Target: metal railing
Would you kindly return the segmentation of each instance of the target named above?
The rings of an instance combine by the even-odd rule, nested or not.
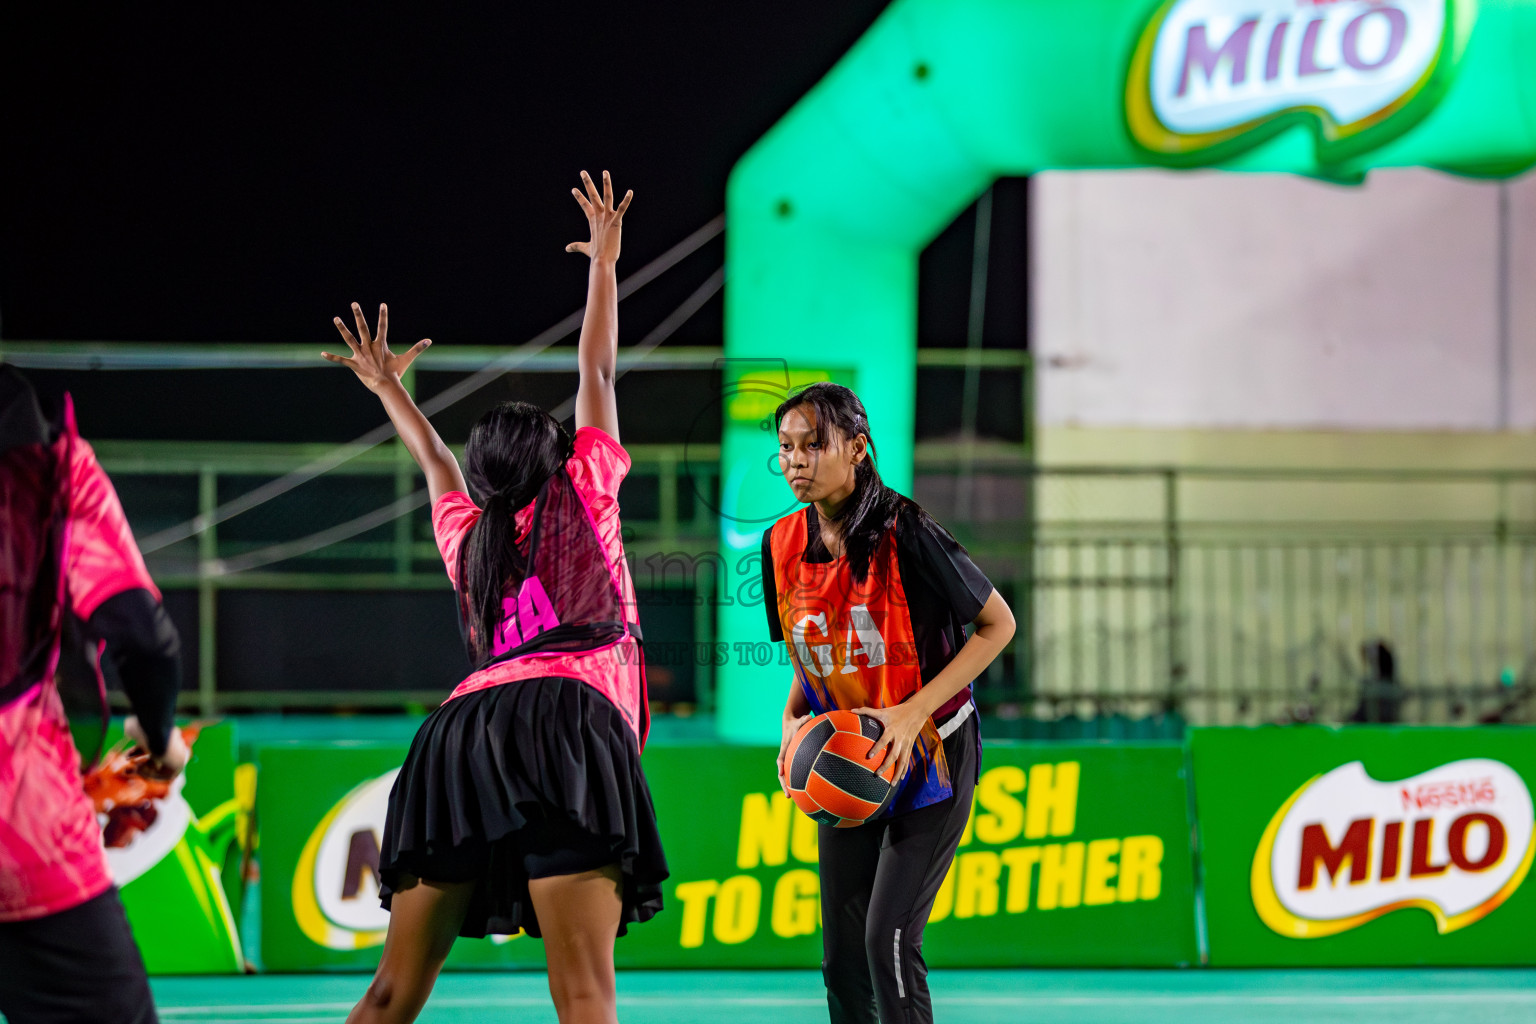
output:
[[[1172,710],[1191,722],[1344,721],[1357,714],[1415,722],[1473,721],[1524,695],[1536,672],[1536,472],[1363,472],[1122,467],[1032,467],[1016,448],[922,444],[917,451],[916,495],[961,538],[1027,624],[980,689],[988,711],[1037,718],[1150,715]],[[215,644],[219,594],[232,590],[445,590],[447,585],[423,508],[395,522],[264,570],[224,574],[220,563],[275,541],[257,523],[208,532],[157,553],[150,559],[164,588],[196,591],[199,623],[197,708],[391,704],[434,700],[434,692],[294,690],[220,692]],[[693,608],[691,644],[706,649],[716,641],[710,589],[717,586],[714,448],[632,444],[633,469],[626,487],[626,542],[642,591],[672,591]],[[145,491],[195,481],[196,507],[174,513],[209,512],[229,482],[238,488],[302,464],[315,453],[305,447],[106,443],[97,447],[143,531],[163,524],[143,519]],[[358,458],[337,473],[372,484],[374,500],[415,486],[398,480],[398,455],[386,447]],[[1361,706],[1380,665],[1368,665],[1360,652],[1367,643],[1386,644],[1395,665],[1385,711]],[[698,658],[688,706],[710,707],[713,663]],[[970,488],[971,519],[951,515],[960,487]],[[1255,505],[1273,507],[1273,517],[1252,516]]]
[[[1361,715],[1413,722],[1459,722],[1510,713],[1530,719],[1536,699],[1536,471],[1332,470],[1032,465],[1030,452],[1029,361],[1024,352],[920,350],[924,371],[978,369],[1019,374],[1026,425],[1021,443],[918,443],[914,494],[960,537],[1014,607],[1021,624],[1012,649],[991,668],[979,687],[985,709],[1003,718],[1143,717],[1169,711],[1191,722],[1342,721]],[[448,589],[424,507],[259,567],[230,571],[299,538],[312,538],[416,494],[421,482],[404,451],[391,442],[348,460],[298,491],[149,555],[161,587],[178,596],[193,653],[186,704],[207,713],[226,708],[398,706],[441,699],[440,688],[334,688],[312,682],[245,690],[220,680],[220,605],[240,592],[409,592]],[[642,592],[676,596],[667,629],[687,639],[676,702],[687,708],[711,708],[714,666],[715,631],[712,594],[740,582],[717,564],[717,449],[709,445],[630,445],[634,465],[624,491],[626,542]],[[115,479],[140,538],[164,530],[334,450],[330,445],[97,441],[98,454]],[[156,366],[168,347],[7,346],[3,354],[81,369],[128,354],[132,365]],[[208,366],[309,367],[308,348],[206,349]],[[719,349],[661,349],[620,363],[641,370],[709,369]],[[422,357],[422,372],[460,372],[481,365],[498,350],[459,348]],[[518,372],[571,372],[571,352],[549,351],[530,359]]]
[[[1054,467],[1037,473],[1030,595],[1032,648],[1016,691],[1036,718],[1066,713],[1139,717],[1167,709],[1199,723],[1377,720],[1443,723],[1530,716],[1536,689],[1536,472],[1381,471]]]
[[[329,494],[302,496],[303,511],[281,508],[208,529],[147,556],[152,573],[163,591],[193,591],[197,598],[196,690],[184,692],[183,703],[207,715],[221,707],[262,708],[431,704],[445,695],[437,690],[339,690],[278,688],[244,692],[219,688],[218,644],[219,596],[225,591],[450,591],[426,510],[423,506],[354,537],[303,552],[267,568],[232,572],[226,566],[256,552],[266,551],[298,534],[314,534],[368,506],[413,493],[420,485],[415,467],[392,446],[381,446],[332,471]],[[146,535],[193,516],[209,517],[222,498],[306,465],[328,446],[97,441],[97,455],[116,483],[137,534]],[[626,550],[634,564],[637,583],[648,591],[694,587],[696,582],[665,571],[665,560],[680,554],[696,558],[715,551],[718,525],[710,505],[699,497],[714,492],[719,446],[627,445],[633,464],[625,487],[641,510],[625,514]],[[713,639],[713,610],[699,602],[693,632],[702,643]],[[708,680],[698,682],[707,701]]]
[[[232,595],[269,594],[276,603],[301,603],[312,594],[405,593],[447,589],[415,466],[396,441],[334,459],[341,449],[332,444],[118,441],[93,438],[98,454],[115,481],[150,564],[186,637],[184,705],[206,714],[233,708],[398,706],[434,703],[446,690],[411,685],[344,686],[280,667],[257,687],[229,681],[242,676],[226,647],[229,605],[240,605],[250,629],[250,608]],[[642,596],[642,615],[673,599],[665,632],[687,640],[654,644],[653,679],[678,676],[674,703],[681,709],[713,706],[714,591],[739,583],[717,564],[718,445],[627,444],[634,462],[623,493],[626,546]],[[247,368],[268,372],[263,386],[280,391],[282,374],[335,373],[317,362],[311,346],[7,342],[0,346],[0,355],[32,370],[74,373],[121,370],[195,374],[205,370]],[[1019,351],[930,349],[916,355],[929,380],[942,373],[1003,373],[1017,378],[1023,409],[1028,407],[1030,361]],[[405,382],[414,390],[417,379],[452,388],[465,372],[480,370],[506,354],[503,348],[457,345],[423,354]],[[720,371],[720,348],[620,349],[620,371]],[[328,466],[322,475],[223,522],[217,511],[318,462]],[[575,375],[574,349],[552,349],[518,357],[515,373]],[[1015,462],[1024,463],[1024,444],[1003,445]],[[718,396],[689,394],[707,409]]]

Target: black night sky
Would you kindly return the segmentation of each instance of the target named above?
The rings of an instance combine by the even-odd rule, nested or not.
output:
[[[618,187],[636,189],[620,274],[634,270],[723,209],[726,178],[734,161],[834,64],[884,7],[882,0],[689,3],[250,7],[130,4],[96,7],[8,5],[0,34],[7,185],[0,198],[0,336],[12,340],[335,343],[329,320],[355,298],[367,308],[388,300],[397,341],[430,336],[439,344],[515,344],[581,305],[586,280],[580,258],[562,252],[585,228],[568,191],[580,169],[611,169]],[[248,430],[225,420],[274,419],[256,375],[212,373],[171,383],[152,374],[72,375],[85,429],[100,436],[346,439],[378,420],[366,396],[288,380],[294,430]],[[923,344],[963,345],[972,227],[964,214],[924,260]],[[1023,344],[1023,187],[998,193],[992,276],[988,344]],[[719,240],[624,305],[621,344],[636,341],[720,264]],[[672,339],[675,344],[719,345],[722,305],[718,296]],[[314,400],[330,404],[323,422],[313,420]]]
[[[626,235],[625,264],[632,270],[723,209],[725,177],[736,158],[833,64],[884,5],[878,0],[771,3],[405,5],[309,8],[285,15],[259,4],[239,18],[223,5],[56,5],[46,21],[4,31],[6,165],[0,307],[6,338],[168,341],[319,341],[347,300],[389,301],[402,332],[479,344],[519,341],[581,304],[585,281],[578,258],[561,251],[585,226],[568,192],[580,169],[611,169],[619,186],[638,192]]]
[[[91,439],[346,442],[384,421],[376,400],[344,371],[320,362],[318,350],[338,345],[330,317],[388,300],[396,343],[430,335],[438,345],[516,345],[577,308],[584,299],[585,261],[562,250],[586,230],[570,192],[580,169],[612,171],[617,187],[636,190],[619,274],[631,273],[721,212],[732,164],[840,58],[885,6],[885,0],[780,0],[750,3],[684,1],[665,4],[325,5],[7,4],[0,15],[0,129],[7,186],[0,193],[0,339],[36,341],[301,343],[317,350],[314,370],[28,371],[41,389],[74,392],[83,433]],[[450,606],[435,593],[304,597],[232,592],[219,600],[220,687],[451,684],[460,659]],[[985,338],[988,346],[1025,346],[1026,183],[1012,180],[996,188]],[[681,442],[719,395],[716,372],[629,375],[619,392],[625,442]],[[922,345],[964,346],[975,222],[968,212],[927,249],[920,269],[919,332]],[[390,496],[331,493],[323,480],[223,527],[224,540],[267,543],[369,510]],[[621,307],[621,346],[637,342],[721,264],[725,245],[717,239]],[[473,419],[494,400],[520,396],[552,407],[574,389],[575,374],[509,374],[435,419],[447,440],[462,442]],[[139,529],[151,531],[191,514],[192,483],[126,476],[118,483]],[[946,436],[958,430],[961,371],[925,371],[918,384],[918,436]],[[982,376],[981,433],[1019,439],[1024,408],[1016,372],[988,372]],[[316,619],[384,624],[405,616],[424,622],[410,645],[379,631],[365,644],[311,629]],[[723,304],[718,295],[671,339],[672,345],[721,345]],[[194,682],[199,638],[193,592],[169,594]],[[692,606],[667,619],[649,603],[646,614],[662,635],[691,636]],[[435,371],[418,377],[423,397],[449,384],[454,375]],[[244,492],[255,480],[222,480],[221,498]]]

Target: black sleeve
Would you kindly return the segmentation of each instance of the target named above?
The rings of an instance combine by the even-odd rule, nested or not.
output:
[[[767,617],[770,640],[774,642],[782,642],[783,638],[778,609],[776,585],[771,547],[772,526],[764,531],[761,546],[761,572],[764,607]]]
[[[932,522],[925,523],[921,515],[910,513],[903,516],[898,535],[898,542],[907,551],[911,564],[916,567],[926,585],[938,593],[962,622],[971,623],[980,612],[993,591],[993,584],[971,559],[963,546],[941,526]]]
[[[151,746],[150,753],[157,756],[164,752],[174,720],[177,699],[181,686],[180,644],[178,634],[163,607],[148,590],[136,588],[113,596],[102,603],[86,622],[89,632],[106,643],[106,652]]]

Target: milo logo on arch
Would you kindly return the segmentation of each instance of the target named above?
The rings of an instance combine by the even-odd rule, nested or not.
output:
[[[1155,161],[1178,165],[1209,163],[1230,158],[1301,122],[1313,128],[1318,163],[1328,165],[1373,148],[1409,129],[1434,105],[1472,22],[1470,12],[1460,17],[1452,0],[1168,0],[1153,15],[1134,50],[1126,85],[1126,118],[1132,139]]]
[[[1250,875],[1253,904],[1264,924],[1282,936],[1304,939],[1335,935],[1401,909],[1418,908],[1431,914],[1441,935],[1467,927],[1490,915],[1516,891],[1529,873],[1534,852],[1532,797],[1522,777],[1501,761],[1478,758],[1453,761],[1407,779],[1377,781],[1356,760],[1306,782],[1275,812],[1255,852]]]

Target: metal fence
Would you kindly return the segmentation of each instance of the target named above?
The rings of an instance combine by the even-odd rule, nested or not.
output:
[[[1137,718],[1167,709],[1200,723],[1370,720],[1436,723],[1529,717],[1536,680],[1536,473],[1337,472],[1239,469],[1149,470],[1063,467],[1037,474],[1030,596],[1032,646],[1019,673],[1017,689],[1035,717],[1118,714]]]
[[[146,560],[163,591],[196,594],[195,650],[196,689],[184,692],[183,703],[205,714],[223,708],[431,705],[446,694],[430,689],[275,687],[252,692],[220,687],[220,597],[230,592],[449,591],[424,501],[371,527],[364,520],[374,511],[416,493],[420,483],[412,463],[391,445],[361,454],[294,495],[151,552]],[[104,441],[94,444],[100,459],[113,478],[138,536],[151,537],[195,516],[211,521],[221,503],[308,464],[329,449],[324,446]],[[718,446],[627,445],[634,464],[625,485],[626,550],[635,563],[637,583],[648,591],[693,589],[698,582],[666,569],[676,555],[697,558],[715,551],[718,525],[706,497],[714,491]],[[713,610],[703,601],[695,605],[693,635],[706,643],[713,635]],[[709,680],[701,678],[699,688],[708,701]],[[327,543],[329,532],[349,535]]]
[[[1190,722],[1347,721],[1353,716],[1421,723],[1536,716],[1536,472],[1063,466],[1035,467],[1030,460],[1030,363],[1021,351],[920,350],[919,401],[942,432],[945,375],[1002,374],[991,394],[1021,396],[1022,442],[918,443],[914,495],[959,536],[1014,607],[1022,625],[1011,648],[979,685],[985,710],[1002,719],[1141,718],[1167,712]],[[440,700],[445,690],[402,685],[331,688],[295,673],[256,690],[232,684],[219,624],[237,595],[402,594],[447,590],[413,464],[393,441],[342,461],[299,489],[155,550],[148,558],[158,581],[176,599],[191,649],[185,704],[206,713],[228,708],[397,706]],[[630,444],[633,466],[623,494],[626,541],[642,591],[676,597],[660,632],[706,654],[717,639],[711,598],[721,585],[737,586],[716,555],[718,450],[712,445]],[[221,506],[336,451],[331,445],[96,441],[141,540],[198,516],[211,523]],[[7,345],[5,357],[74,372],[95,366],[154,367],[165,362],[168,346]],[[307,348],[196,347],[206,366],[311,367]],[[670,701],[683,711],[712,708],[714,662],[683,653]],[[709,370],[718,349],[664,349],[625,357],[636,371]],[[485,364],[498,350],[464,348],[422,365],[423,372],[465,372]],[[571,373],[572,353],[550,351],[520,363],[520,373]]]
[[[990,713],[1038,719],[1176,713],[1191,722],[1345,721],[1353,717],[1420,722],[1472,721],[1499,713],[1525,717],[1536,675],[1536,473],[1375,472],[1119,467],[1032,467],[1016,447],[919,444],[915,493],[961,539],[1017,609],[1022,625],[1012,650],[991,669],[980,690]],[[444,590],[446,586],[424,509],[266,568],[230,572],[229,565],[281,543],[294,529],[280,506],[233,529],[211,529],[150,556],[163,586],[197,593],[198,686],[187,702],[201,708],[392,704],[441,698],[435,691],[220,690],[217,636],[220,594],[237,590]],[[634,467],[626,491],[627,544],[642,589],[674,591],[692,610],[692,644],[706,648],[714,642],[715,539],[713,449],[633,444]],[[304,463],[316,453],[301,446],[104,443],[98,445],[142,536]],[[394,451],[382,447],[340,468],[326,500],[307,499],[304,531],[318,530],[413,488],[413,476]],[[712,664],[700,658],[686,706],[710,708]]]

